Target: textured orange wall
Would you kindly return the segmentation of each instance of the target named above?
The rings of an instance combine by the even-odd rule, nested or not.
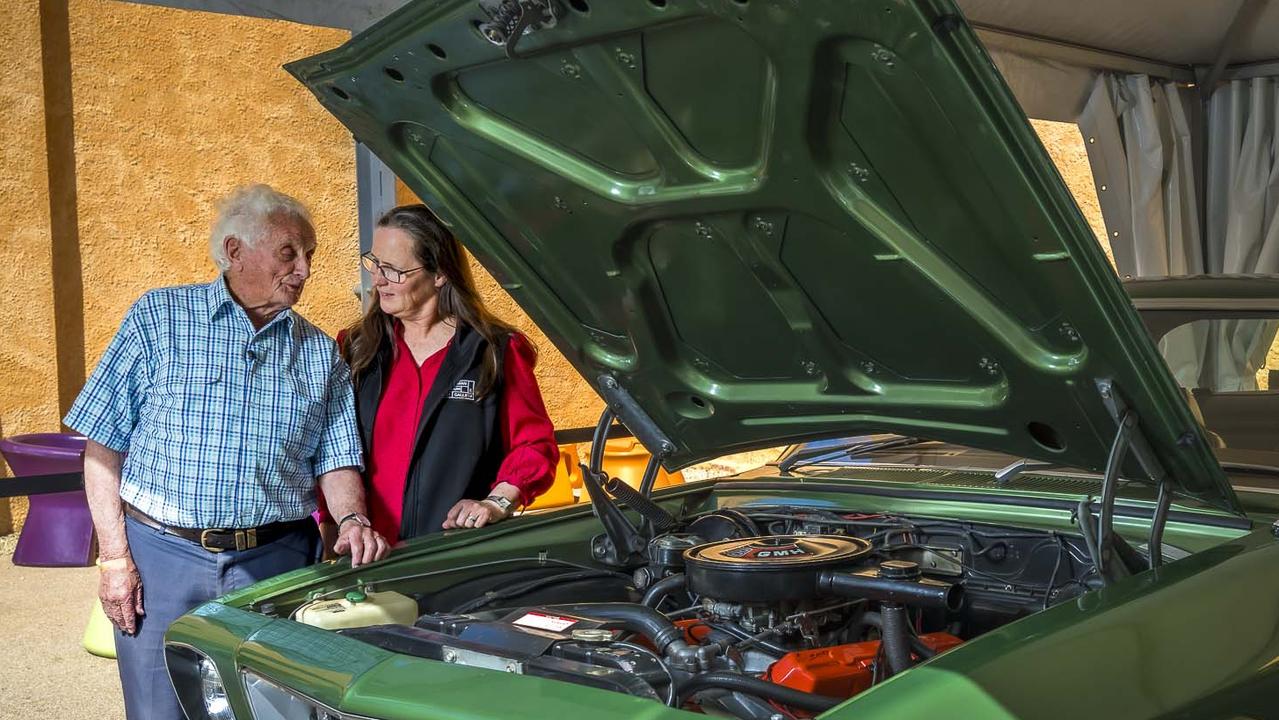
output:
[[[351,288],[358,280],[354,147],[351,138],[280,65],[345,42],[349,33],[281,22],[179,10],[107,0],[72,0],[70,10],[80,229],[83,262],[86,366],[94,367],[130,304],[148,288],[208,280],[217,274],[206,247],[214,202],[236,185],[263,181],[304,201],[313,211],[319,243],[312,276],[298,310],[330,333],[347,323],[359,310]]]
[[[33,1],[0,3],[0,44],[14,50],[0,66],[0,127],[6,129],[0,147],[0,287],[6,300],[0,311],[0,375],[0,433],[51,432],[59,429],[52,299],[50,288],[51,248],[38,5]],[[25,513],[25,500],[0,501],[0,535],[10,532]]]
[[[1105,228],[1083,138],[1076,124],[1041,120],[1031,120],[1031,124],[1045,146],[1107,257],[1114,267],[1114,259]]]

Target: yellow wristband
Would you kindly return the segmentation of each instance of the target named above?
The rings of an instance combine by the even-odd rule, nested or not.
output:
[[[130,557],[119,557],[107,560],[99,559],[97,563],[100,570],[126,569],[131,561]]]

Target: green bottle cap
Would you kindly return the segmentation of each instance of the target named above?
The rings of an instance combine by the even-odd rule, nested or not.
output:
[[[359,590],[355,590],[348,592],[345,596],[346,600],[352,603],[359,603],[363,602],[367,599],[367,595],[363,592]]]

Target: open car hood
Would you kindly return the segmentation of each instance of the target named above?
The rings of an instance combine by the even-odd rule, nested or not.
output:
[[[1177,492],[1237,512],[1237,501],[1206,441],[1063,182],[989,58],[953,4],[942,0],[562,0],[556,22],[521,35],[512,56],[483,36],[494,0],[435,0],[412,3],[336,50],[288,65],[328,109],[431,206],[670,469],[733,451],[877,430],[921,436],[1096,470],[1104,466],[1118,425],[1097,385],[1108,380],[1139,418],[1139,429]],[[1149,481],[1152,474],[1130,457],[1124,475]]]

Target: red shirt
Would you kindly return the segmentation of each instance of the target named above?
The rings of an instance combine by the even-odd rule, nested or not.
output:
[[[418,365],[403,338],[402,324],[396,322],[396,353],[386,378],[375,418],[370,456],[365,458],[366,500],[373,528],[391,542],[398,541],[408,474],[412,459],[412,446],[420,421],[424,403],[452,341]],[[520,488],[521,504],[527,504],[550,487],[559,455],[552,424],[548,416],[533,372],[536,356],[532,345],[520,334],[512,333],[504,358],[503,381],[500,387],[499,420],[505,454],[492,486],[505,482]],[[322,520],[329,517],[321,497]]]

